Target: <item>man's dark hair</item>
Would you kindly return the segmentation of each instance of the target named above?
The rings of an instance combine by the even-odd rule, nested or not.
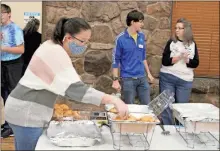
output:
[[[3,11],[3,10],[7,13],[11,13],[11,9],[10,6],[9,6],[5,4],[1,4],[1,11]]]
[[[144,16],[143,13],[140,12],[136,10],[132,10],[132,11],[128,13],[126,21],[127,26],[130,26],[132,21],[137,22],[141,21],[139,20],[144,20]]]

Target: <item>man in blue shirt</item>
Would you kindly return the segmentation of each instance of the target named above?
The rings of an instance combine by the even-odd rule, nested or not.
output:
[[[24,43],[23,32],[21,28],[20,28],[14,23],[10,20],[11,16],[11,10],[9,6],[5,4],[1,4],[1,29],[0,33],[1,47],[1,95],[4,101],[8,99],[7,98],[10,93],[15,87],[19,81],[22,75],[22,71],[23,63],[21,56],[24,52]],[[6,121],[5,125],[4,125],[0,127],[4,129],[2,130],[1,131],[1,137],[5,138],[13,134],[12,130],[11,130]]]
[[[112,60],[113,76],[113,82],[112,87],[118,91],[122,91],[122,98],[126,104],[133,104],[136,95],[138,96],[141,104],[147,105],[150,101],[150,87],[147,80],[146,75],[147,71],[147,76],[152,82],[154,79],[150,72],[146,59],[146,52],[145,35],[141,32],[141,28],[143,25],[144,15],[136,10],[134,10],[128,13],[126,21],[128,28],[126,28],[124,32],[120,33],[116,38],[115,43],[115,47],[113,50]],[[120,69],[120,79],[119,76],[119,67]]]

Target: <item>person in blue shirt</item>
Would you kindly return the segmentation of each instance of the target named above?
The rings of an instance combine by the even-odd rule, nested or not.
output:
[[[152,82],[154,79],[150,72],[146,58],[146,49],[145,36],[143,32],[141,32],[141,28],[143,25],[144,15],[140,12],[136,10],[132,10],[134,11],[129,12],[127,16],[126,22],[128,27],[121,33],[116,37],[115,44],[115,48],[113,49],[112,62],[113,82],[112,87],[118,91],[121,91],[122,95],[122,98],[126,104],[133,104],[136,96],[137,95],[141,104],[147,105],[150,101],[150,87],[147,80],[147,76]],[[119,73],[119,67],[120,69],[120,76]]]
[[[14,22],[11,21],[11,9],[8,5],[4,4],[1,4],[1,29],[0,33],[1,47],[1,95],[4,101],[6,101],[8,96],[10,93],[15,87],[19,81],[22,75],[22,71],[23,63],[21,56],[24,52],[24,43],[23,32],[21,28],[17,26]],[[1,137],[5,138],[12,135],[13,133],[7,122],[4,122],[6,123],[0,127],[4,129],[2,129],[1,132]]]

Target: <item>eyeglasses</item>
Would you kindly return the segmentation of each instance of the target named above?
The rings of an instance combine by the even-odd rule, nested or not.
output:
[[[176,29],[181,30],[185,28],[175,27],[175,30],[178,30]]]
[[[87,45],[91,42],[87,41],[84,41],[79,39],[74,36],[71,36],[80,42],[86,45]]]
[[[144,21],[143,20],[139,20],[139,23],[144,23]]]

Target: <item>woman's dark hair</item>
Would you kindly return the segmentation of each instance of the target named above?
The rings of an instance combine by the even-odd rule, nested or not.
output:
[[[127,16],[126,22],[127,26],[130,26],[132,21],[137,22],[141,21],[139,20],[144,20],[144,16],[143,13],[140,12],[136,10],[132,10],[134,11],[129,12]]]
[[[52,39],[54,43],[58,44],[62,44],[63,39],[66,33],[69,33],[70,35],[74,35],[79,33],[81,30],[87,30],[91,29],[91,27],[84,19],[76,17],[74,18],[67,18],[63,17],[65,18],[61,18],[57,23],[52,35],[52,36],[51,40]]]
[[[40,21],[38,19],[34,18],[35,19],[31,19],[26,25],[23,31],[24,31],[24,35],[28,35],[34,33],[35,31],[36,33],[40,25]]]

